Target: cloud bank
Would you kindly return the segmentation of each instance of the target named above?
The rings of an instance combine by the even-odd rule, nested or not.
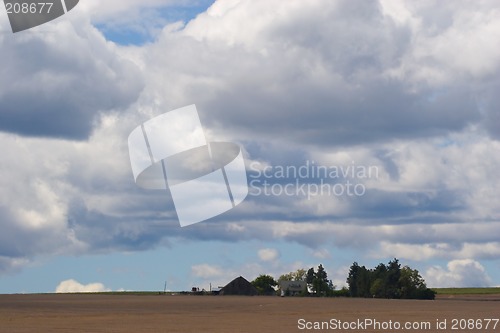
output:
[[[40,254],[52,255],[144,250],[167,244],[172,239],[237,242],[248,240],[293,242],[309,247],[318,258],[328,257],[325,246],[363,251],[369,258],[392,257],[422,261],[438,258],[456,263],[446,269],[433,268],[431,274],[439,284],[447,275],[466,272],[453,260],[497,260],[500,248],[497,237],[500,226],[500,181],[496,175],[500,164],[499,89],[500,59],[500,14],[496,1],[445,3],[434,1],[423,2],[297,1],[240,1],[216,1],[208,10],[187,23],[168,24],[158,31],[154,41],[139,47],[125,47],[108,42],[91,23],[92,1],[71,20],[59,20],[46,26],[53,32],[26,34],[19,38],[0,35],[3,64],[0,77],[0,140],[3,154],[0,164],[0,215],[4,232],[0,235],[0,271],[4,273],[18,269]],[[168,194],[139,190],[132,181],[125,139],[133,128],[154,116],[195,102],[210,140],[239,141],[246,149],[247,160],[267,165],[302,165],[309,160],[321,165],[374,165],[380,171],[376,179],[352,179],[364,185],[367,193],[360,197],[317,195],[310,198],[284,195],[251,197],[236,209],[213,220],[181,230]],[[259,259],[270,264],[280,255],[264,249]],[[209,273],[215,276],[218,270],[193,267],[193,275]],[[121,2],[121,11],[135,10],[137,3]],[[452,280],[485,284],[488,279]],[[327,179],[333,184],[346,179]],[[160,2],[149,1],[153,8]]]
[[[469,259],[465,259],[461,260],[455,260],[448,263],[446,269],[439,266],[434,266],[428,269],[425,276],[427,282],[434,287],[449,287],[453,288],[468,287],[487,287],[492,285],[492,281],[486,272],[484,267],[477,261]]]

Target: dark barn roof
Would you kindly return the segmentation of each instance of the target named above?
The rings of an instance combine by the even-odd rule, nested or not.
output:
[[[220,295],[246,295],[253,296],[258,294],[257,289],[248,281],[244,278],[240,276],[229,283],[220,290]]]

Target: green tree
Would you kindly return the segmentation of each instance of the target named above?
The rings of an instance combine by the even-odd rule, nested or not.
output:
[[[277,286],[277,282],[275,280],[272,276],[268,275],[260,274],[256,279],[251,282],[253,286],[257,289],[260,295],[273,295],[277,291],[273,288]]]
[[[306,279],[307,271],[304,269],[298,269],[297,271],[284,274],[279,277],[278,281],[305,281]]]
[[[349,295],[352,297],[370,297],[371,295],[370,289],[371,285],[371,273],[365,266],[361,266],[355,261],[350,268],[348,276],[346,281],[348,285],[349,291]]]
[[[346,281],[348,285],[349,289],[349,293],[351,297],[357,297],[359,296],[358,287],[358,282],[360,278],[360,274],[361,268],[356,261],[351,266],[349,270],[349,273]]]
[[[349,294],[353,297],[373,297],[402,298],[435,299],[435,292],[427,287],[424,280],[417,271],[405,265],[402,269],[398,259],[394,258],[385,266],[382,262],[373,269],[369,270],[364,266],[360,266],[355,261],[350,268],[347,280],[349,287]]]
[[[374,297],[378,297],[380,298],[385,297],[386,293],[387,268],[385,264],[381,263],[375,267],[375,269],[371,273],[370,279],[371,283],[370,288],[370,294]]]
[[[318,267],[317,273],[314,268],[310,268],[307,272],[306,277],[306,281],[313,291],[317,296],[331,296],[333,291],[335,287],[330,279],[329,281],[328,276],[326,271],[321,263]]]
[[[358,273],[358,277],[356,286],[357,286],[358,297],[371,297],[372,295],[370,291],[370,288],[372,280],[372,271],[367,269],[365,266],[361,266]]]
[[[309,290],[312,289],[313,289],[313,282],[315,278],[315,274],[316,274],[313,267],[311,267],[306,273],[307,294],[309,295]],[[314,290],[313,291],[314,293]]]
[[[278,282],[283,281],[294,281],[294,279],[293,272],[288,272],[290,273],[283,274],[278,278]]]
[[[306,278],[307,271],[304,269],[299,269],[294,273],[294,277],[293,281],[304,281]]]
[[[315,279],[313,282],[313,288],[318,295],[323,295],[328,296],[330,291],[331,291],[332,283],[328,279],[327,273],[321,263],[318,267],[316,274]]]
[[[370,294],[374,297],[380,298],[381,297],[384,295],[384,289],[385,291],[384,285],[384,281],[382,278],[378,278],[372,282],[370,288]]]
[[[416,269],[412,269],[406,266],[401,269],[401,273],[399,281],[401,298],[412,299],[435,299],[435,292],[427,288],[425,281]]]
[[[393,299],[396,298],[400,298],[400,285],[399,285],[401,273],[401,266],[398,259],[394,258],[393,260],[388,263],[386,275],[384,283],[385,283],[385,297]]]
[[[401,295],[402,298],[415,298],[417,291],[417,289],[422,287],[422,285],[425,285],[417,270],[412,270],[410,267],[406,266],[401,269],[401,274],[399,282]]]
[[[315,278],[315,274],[316,274],[313,267],[312,267],[307,271],[306,276],[306,283],[312,285],[313,282]]]

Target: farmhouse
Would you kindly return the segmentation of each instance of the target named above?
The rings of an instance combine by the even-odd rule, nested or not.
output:
[[[298,295],[305,291],[307,287],[307,285],[306,281],[280,281],[279,283],[281,292],[281,296],[293,296]]]

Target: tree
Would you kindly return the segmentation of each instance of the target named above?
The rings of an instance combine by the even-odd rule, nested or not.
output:
[[[258,291],[260,295],[273,295],[275,292],[274,286],[275,288],[278,284],[272,276],[268,275],[261,274],[254,280],[251,283]]]
[[[399,285],[401,273],[401,266],[398,259],[395,258],[387,264],[387,271],[385,281],[385,298],[400,298],[400,285]]]
[[[358,286],[359,274],[361,269],[357,262],[354,262],[351,267],[350,267],[348,276],[346,281],[348,285],[349,289],[349,293],[351,297],[358,297]]]
[[[335,287],[332,282],[332,281],[328,279],[327,273],[321,263],[318,267],[318,269],[315,273],[314,268],[310,268],[307,272],[306,277],[306,281],[313,291],[317,296],[330,296]]]
[[[353,297],[374,297],[431,299],[435,299],[435,292],[428,288],[417,270],[414,270],[407,266],[401,268],[398,259],[394,258],[385,266],[382,262],[373,269],[369,270],[355,262],[350,268],[347,280],[349,287],[349,294]]]
[[[286,274],[281,275],[278,280],[279,281],[305,281],[306,279],[307,271],[304,269],[298,269],[298,270],[294,272],[290,272]]]
[[[315,280],[313,282],[313,288],[317,294],[322,295],[329,295],[329,291],[332,291],[331,286],[333,286],[331,282],[328,279],[327,273],[321,263],[318,267],[316,274]]]
[[[307,287],[306,294],[309,295],[309,290],[312,289],[313,289],[313,282],[315,278],[315,272],[313,267],[311,267],[306,273],[306,281]],[[313,291],[314,293],[314,290]]]
[[[370,281],[371,279],[370,294],[374,297],[385,297],[386,289],[387,267],[382,263],[381,263],[375,267],[371,274]]]
[[[384,292],[384,280],[381,278],[377,278],[372,284],[371,282],[370,290],[370,294],[374,297],[375,297],[379,298],[383,296]]]
[[[355,261],[350,268],[348,276],[346,281],[348,285],[349,289],[349,293],[351,297],[370,297],[372,294],[370,290],[371,284],[371,273],[365,266],[361,266]]]
[[[306,276],[306,283],[312,285],[313,282],[315,277],[315,272],[313,267],[312,267],[307,271]]]
[[[371,297],[372,295],[370,291],[370,287],[372,282],[372,271],[367,269],[365,266],[361,266],[358,273],[357,285],[358,297]]]
[[[294,277],[294,281],[304,281],[307,273],[305,269],[299,269],[295,272]]]
[[[401,269],[401,273],[399,281],[401,298],[412,299],[435,299],[435,292],[428,288],[424,280],[416,269],[412,269],[406,266]]]

